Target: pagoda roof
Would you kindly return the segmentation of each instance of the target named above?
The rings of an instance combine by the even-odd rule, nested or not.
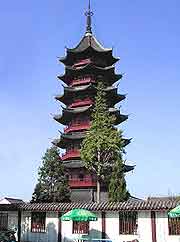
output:
[[[67,113],[77,114],[78,112],[78,114],[84,112],[85,112],[91,108],[93,106],[91,105],[83,107],[71,108],[66,108],[62,107],[64,113],[68,112]]]
[[[89,106],[74,108],[63,108],[62,113],[63,114],[58,115],[54,115],[54,117],[53,118],[58,122],[62,124],[66,125],[72,120],[72,116],[78,114],[86,112],[89,112],[91,107],[93,106],[91,105]]]
[[[92,84],[88,84],[88,85],[79,86],[75,87],[64,87],[64,94],[60,95],[56,95],[55,98],[55,99],[64,103],[65,103],[65,104],[70,102],[72,100],[70,100],[75,93],[76,93],[77,96],[77,93],[82,93],[86,91],[90,92],[88,91],[90,90],[94,90],[94,88]]]
[[[124,147],[131,143],[132,138],[128,139],[127,138],[123,138],[124,146]]]
[[[63,109],[62,114],[58,115],[54,115],[54,117],[53,118],[58,122],[62,124],[67,125],[72,119],[74,115],[87,112],[91,112],[92,105],[89,106],[73,108],[66,108],[62,107]],[[109,112],[114,115],[115,115],[116,118],[115,125],[117,125],[123,122],[128,119],[128,115],[124,115],[119,112],[121,111],[115,108],[109,108]]]
[[[117,125],[127,120],[128,119],[128,115],[124,115],[119,112],[121,111],[115,108],[109,108],[109,112],[113,114],[113,116],[114,114],[116,118],[115,125]]]
[[[95,71],[97,75],[105,75],[106,73],[106,78],[110,79],[111,84],[117,81],[122,78],[123,75],[121,74],[115,74],[115,67],[114,65],[106,67],[101,67],[96,65],[92,63],[89,63],[81,67],[77,68],[75,68],[71,66],[66,66],[65,71],[66,72],[62,75],[58,76],[58,80],[59,79],[66,83],[66,79],[69,78],[67,77],[72,78],[73,76],[77,76],[79,74],[90,74],[93,70],[93,74],[96,74],[94,73]]]
[[[115,66],[113,65],[105,67],[98,66],[93,63],[88,63],[88,64],[78,67],[79,68],[72,66],[66,66],[65,68],[65,72],[67,76],[70,76],[79,72],[82,72],[82,70],[84,71],[89,70],[87,71],[92,70],[96,70],[102,73],[102,72],[107,71],[105,72],[109,71],[113,72],[114,75]]]
[[[72,96],[76,93],[77,96],[77,93],[83,93],[87,91],[89,95],[89,91],[95,92],[96,91],[96,87],[92,84],[89,84],[89,85],[74,87],[64,87],[64,94],[60,95],[56,95],[55,98],[55,99],[64,103],[65,104],[69,104],[72,99]],[[117,87],[110,86],[110,87],[105,88],[104,91],[108,93],[108,95],[112,97],[112,100],[114,100],[113,104],[115,104],[125,99],[126,97],[126,95],[122,94],[118,94],[117,91]]]
[[[112,54],[112,48],[104,48],[102,45],[95,37],[92,33],[86,33],[81,40],[78,45],[74,48],[67,48],[67,52],[72,53],[77,53],[85,51],[86,49],[90,48],[97,52],[111,52]]]
[[[86,30],[85,34],[79,43],[75,48],[67,48],[67,55],[65,59],[65,61],[73,59],[69,57],[71,57],[74,55],[81,54],[87,50],[89,49],[97,53],[101,53],[99,54],[106,53],[110,53],[111,57],[110,56],[111,60],[113,59],[112,54],[112,48],[104,48],[101,44],[95,37],[92,32],[92,21],[91,17],[93,16],[93,12],[91,11],[90,0],[89,2],[88,11],[85,12],[86,20]],[[63,62],[62,59],[61,61]],[[114,59],[115,61],[115,58]]]
[[[71,142],[78,140],[81,140],[85,138],[85,132],[78,133],[76,132],[71,134],[67,134],[59,132],[61,133],[61,134],[60,138],[53,140],[52,143],[53,144],[58,147],[64,149],[66,148],[70,141]]]
[[[53,144],[58,147],[63,149],[67,149],[66,148],[69,144],[69,142],[78,141],[82,141],[85,137],[86,133],[84,132],[74,132],[70,134],[67,134],[60,132],[60,138],[55,139],[52,141],[52,145]],[[131,139],[123,138],[124,146],[124,147],[128,145],[131,141]]]
[[[85,167],[82,161],[80,160],[67,160],[69,161],[64,161],[63,163],[65,168],[70,169],[75,168],[79,169],[77,168],[83,168]],[[133,165],[128,165],[124,164],[124,172],[126,172],[126,173],[131,171],[134,170],[135,166]]]
[[[90,88],[93,88],[95,86],[91,84],[89,84],[87,85],[78,86],[72,87],[65,87],[64,85],[64,93],[73,92],[77,93],[75,92],[81,92]]]
[[[114,65],[103,67],[97,65],[93,63],[86,63],[88,64],[78,67],[79,68],[72,66],[66,66],[66,70],[69,71],[77,71],[77,72],[82,70],[83,69],[95,69],[104,71],[113,70],[115,69],[115,66]]]

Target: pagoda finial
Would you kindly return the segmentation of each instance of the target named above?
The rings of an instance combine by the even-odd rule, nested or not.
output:
[[[85,16],[87,17],[86,29],[86,33],[88,33],[92,34],[91,19],[92,15],[93,17],[93,12],[91,10],[91,0],[89,0],[88,9],[89,10],[85,12]]]

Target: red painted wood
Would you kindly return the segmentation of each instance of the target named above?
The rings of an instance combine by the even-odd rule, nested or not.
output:
[[[83,180],[76,178],[78,179],[71,179],[69,180],[69,184],[70,188],[74,188],[79,187],[83,188],[86,187],[96,187],[96,181],[95,181],[91,179],[83,179]]]
[[[91,63],[91,59],[89,58],[81,60],[80,60],[76,62],[73,66],[75,67],[87,64]]]
[[[72,124],[66,128],[64,129],[64,133],[66,133],[74,131],[79,131],[86,130],[90,128],[90,122],[83,122],[85,123],[76,124]]]
[[[68,151],[64,154],[63,154],[61,159],[64,160],[71,159],[72,158],[76,158],[80,157],[80,151],[78,150],[70,150]]]
[[[104,212],[102,212],[102,239],[106,239],[106,213]]]
[[[73,103],[69,105],[69,108],[81,107],[84,106],[92,105],[93,103],[93,101],[89,98],[83,100],[79,99],[75,100]]]
[[[69,85],[72,86],[80,85],[84,84],[95,83],[95,79],[93,77],[89,76],[85,77],[79,78],[78,79],[74,79],[70,81],[69,80]]]

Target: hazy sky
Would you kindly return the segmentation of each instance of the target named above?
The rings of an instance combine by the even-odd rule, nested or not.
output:
[[[180,0],[153,0],[149,1],[139,0],[115,0],[109,1],[91,0],[94,12],[93,23],[93,32],[105,47],[113,47],[115,56],[120,56],[121,60],[117,65],[117,72],[125,72],[126,74],[119,86],[119,92],[128,94],[127,99],[121,103],[123,113],[130,115],[128,121],[121,125],[125,136],[133,138],[132,144],[128,146],[126,159],[137,166],[135,171],[127,175],[128,186],[132,195],[140,197],[155,195],[179,194],[180,130],[180,11]],[[37,169],[40,164],[41,156],[50,145],[52,139],[57,137],[59,129],[63,130],[63,126],[57,124],[52,118],[51,113],[60,112],[61,106],[53,98],[55,94],[62,93],[61,83],[57,81],[56,76],[63,72],[63,66],[58,64],[57,57],[65,55],[65,46],[74,47],[84,34],[85,26],[84,12],[87,5],[87,0],[28,0],[4,1],[0,0],[0,108],[1,112],[0,127],[1,140],[0,151],[0,196],[12,196],[22,198],[26,200],[30,199],[37,177]]]

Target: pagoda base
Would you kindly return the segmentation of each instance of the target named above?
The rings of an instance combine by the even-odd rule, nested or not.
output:
[[[91,188],[87,189],[80,189],[76,188],[78,189],[71,189],[71,202],[88,202],[88,203],[92,202],[96,202],[97,200],[97,196],[96,189]],[[100,198],[102,203],[103,202],[107,202],[108,200],[108,195],[107,191],[101,191]]]

